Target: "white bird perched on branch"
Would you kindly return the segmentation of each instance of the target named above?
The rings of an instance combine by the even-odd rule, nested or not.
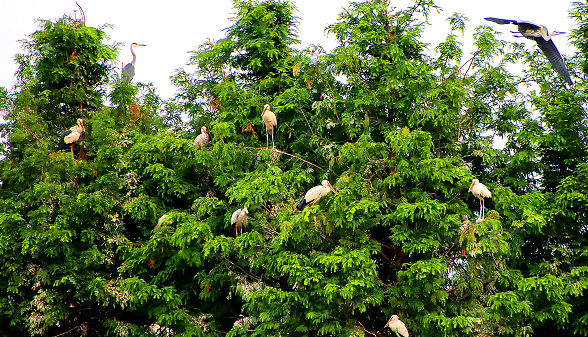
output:
[[[269,148],[269,139],[268,135],[271,131],[272,139],[272,144],[273,148],[275,148],[274,141],[274,136],[275,130],[277,126],[277,119],[274,113],[270,109],[270,105],[266,104],[264,107],[261,117],[264,124],[266,128],[266,148]]]
[[[243,227],[246,227],[248,223],[248,210],[246,206],[244,208],[236,210],[232,215],[231,220],[231,225],[235,225],[236,236],[239,236],[238,230],[240,230],[240,235],[242,235],[243,229]]]
[[[328,180],[323,180],[320,185],[314,187],[307,191],[304,197],[302,198],[296,208],[301,211],[309,204],[312,203],[313,205],[322,197],[326,195],[331,191],[336,194],[337,193]]]
[[[209,141],[209,135],[206,127],[204,125],[201,129],[201,134],[196,137],[193,143],[193,145],[198,146],[200,149],[203,145],[204,147]]]
[[[409,337],[409,334],[407,329],[405,325],[401,320],[400,322],[398,315],[392,315],[391,317],[386,324],[385,327],[389,327],[397,336],[402,337]]]
[[[490,209],[494,209],[495,205],[494,201],[492,197],[492,193],[489,190],[484,184],[480,183],[478,179],[473,179],[470,187],[468,191],[472,193],[475,197],[479,199],[480,205],[480,212],[481,220],[485,219],[484,218],[484,207]]]
[[[85,130],[84,124],[84,120],[80,118],[81,119],[77,119],[77,125],[65,131],[58,143],[57,151],[59,151],[67,148],[68,145],[71,145],[72,156],[73,154],[73,144],[79,140]]]

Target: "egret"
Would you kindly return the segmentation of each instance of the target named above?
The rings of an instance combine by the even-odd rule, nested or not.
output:
[[[545,26],[535,24],[530,22],[488,17],[484,19],[499,24],[514,24],[518,26],[518,32],[510,31],[515,34],[519,33],[522,35],[513,35],[516,37],[524,37],[536,42],[551,64],[559,74],[569,85],[574,85],[561,55],[552,40],[552,37],[557,35],[564,34],[564,32],[554,31],[550,34]]]
[[[475,197],[479,199],[480,205],[480,210],[481,220],[485,219],[484,218],[484,210],[483,212],[484,207],[490,209],[494,209],[495,205],[494,201],[492,197],[492,193],[489,190],[484,184],[480,183],[478,179],[473,179],[470,187],[468,191],[472,193]]]
[[[271,133],[272,137],[272,145],[275,149],[274,140],[274,131],[277,125],[277,119],[274,113],[270,110],[270,106],[269,104],[265,104],[261,117],[262,117],[262,120],[265,125],[266,129],[266,148],[269,148],[269,138],[268,133],[272,132]]]
[[[235,225],[236,236],[239,236],[238,231],[239,229],[240,231],[240,235],[242,235],[243,229],[243,227],[246,227],[248,223],[248,210],[246,206],[244,208],[236,210],[232,215],[231,220],[231,225]]]
[[[391,317],[386,324],[385,327],[389,327],[397,336],[402,337],[409,337],[409,334],[407,329],[405,325],[402,321],[399,320],[399,316],[397,315],[392,315]]]
[[[320,185],[314,187],[307,191],[304,197],[302,198],[296,208],[301,211],[309,204],[312,203],[314,206],[318,200],[322,197],[326,195],[331,191],[336,194],[337,193],[328,180],[323,180]]]
[[[73,154],[73,143],[77,142],[80,138],[85,130],[84,124],[84,120],[80,118],[81,119],[77,119],[77,125],[64,132],[58,144],[57,151],[59,151],[67,148],[68,145],[71,145],[72,156]]]
[[[209,135],[206,127],[204,125],[201,129],[201,134],[196,137],[193,143],[193,145],[198,146],[199,148],[206,145],[209,141]]]
[[[143,44],[133,43],[132,43],[130,47],[130,50],[133,56],[132,62],[127,64],[123,69],[121,77],[123,82],[129,82],[134,78],[135,72],[136,55],[134,51],[134,47],[147,46]]]

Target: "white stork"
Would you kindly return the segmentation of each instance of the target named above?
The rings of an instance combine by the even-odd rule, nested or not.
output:
[[[232,215],[231,220],[231,225],[235,225],[236,236],[242,235],[243,229],[243,227],[246,227],[248,223],[248,210],[246,206],[244,208],[236,210]],[[240,233],[239,235],[238,231],[239,229]]]
[[[196,137],[193,143],[193,145],[198,146],[200,149],[203,145],[204,147],[209,141],[209,135],[206,127],[204,125],[201,129],[201,134]]]
[[[67,148],[68,145],[71,145],[72,157],[73,155],[73,143],[77,142],[80,138],[85,130],[84,124],[84,120],[80,118],[81,119],[77,119],[77,125],[64,132],[58,144],[57,151],[59,151]]]
[[[407,329],[404,323],[400,320],[399,319],[398,315],[392,315],[391,317],[386,324],[385,327],[389,327],[397,336],[402,337],[409,337],[409,334]]]
[[[261,117],[264,124],[266,128],[266,148],[269,148],[269,137],[268,135],[271,131],[272,139],[272,145],[275,149],[274,140],[274,131],[277,126],[277,119],[275,113],[270,110],[270,106],[269,104],[265,104]]]
[[[485,207],[489,209],[494,209],[495,204],[493,199],[492,194],[489,190],[484,184],[480,183],[478,179],[473,179],[470,187],[468,191],[472,193],[475,197],[479,199],[480,205],[480,212],[481,220],[485,219],[484,218],[484,209]]]
[[[314,187],[307,191],[304,197],[302,198],[296,208],[301,211],[309,204],[312,203],[313,205],[322,197],[326,195],[331,191],[336,194],[337,193],[328,180],[323,180],[320,185]]]

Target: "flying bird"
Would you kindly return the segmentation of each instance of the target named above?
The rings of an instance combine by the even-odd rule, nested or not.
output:
[[[79,140],[85,130],[84,124],[84,120],[80,118],[81,119],[77,119],[77,125],[72,127],[64,132],[58,144],[57,151],[59,151],[67,148],[68,145],[71,145],[72,156],[73,154],[73,144]]]
[[[480,210],[481,220],[485,219],[484,218],[484,208],[494,209],[495,205],[494,201],[492,197],[492,194],[488,188],[484,184],[480,183],[478,179],[473,179],[470,187],[468,191],[472,193],[475,197],[479,199],[480,205]]]
[[[136,55],[134,51],[134,47],[147,46],[143,44],[133,43],[132,43],[130,47],[131,52],[133,56],[132,62],[127,64],[123,69],[121,77],[123,82],[129,82],[134,78],[135,72]]]
[[[248,210],[246,206],[244,208],[236,210],[232,215],[231,220],[231,225],[235,225],[236,236],[244,234],[243,233],[243,227],[246,227],[248,223]],[[240,231],[240,234],[237,232]]]
[[[400,320],[399,319],[398,315],[392,315],[391,317],[386,324],[385,327],[389,327],[397,336],[402,337],[409,337],[409,334],[407,329],[404,323]]]
[[[564,34],[564,32],[554,31],[550,34],[545,26],[535,24],[530,22],[488,17],[484,19],[499,24],[514,24],[518,26],[518,32],[510,31],[515,34],[519,33],[522,35],[513,35],[516,37],[523,37],[535,41],[541,50],[545,55],[551,64],[559,74],[569,85],[574,85],[561,55],[552,40],[552,37],[557,35]]]
[[[193,145],[198,146],[199,148],[206,145],[209,141],[209,135],[206,127],[204,125],[201,129],[201,134],[196,137],[193,143]]]
[[[337,193],[328,180],[323,180],[320,185],[314,187],[307,191],[304,197],[302,198],[296,208],[301,211],[309,204],[315,205],[316,202],[322,197],[326,195],[331,191],[336,194]]]
[[[275,149],[274,140],[274,130],[276,129],[277,123],[277,119],[275,115],[275,113],[270,110],[270,106],[269,104],[265,104],[261,117],[264,124],[266,128],[266,148],[269,148],[269,137],[268,135],[271,131],[272,139],[272,145]]]

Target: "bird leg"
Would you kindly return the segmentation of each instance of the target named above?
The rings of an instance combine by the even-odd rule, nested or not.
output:
[[[274,137],[274,129],[272,129],[272,145],[275,150]]]
[[[269,149],[269,138],[268,131],[266,128],[266,149]]]
[[[484,205],[485,207],[484,199],[481,200],[482,214],[482,221],[484,218],[484,207],[485,209]]]

